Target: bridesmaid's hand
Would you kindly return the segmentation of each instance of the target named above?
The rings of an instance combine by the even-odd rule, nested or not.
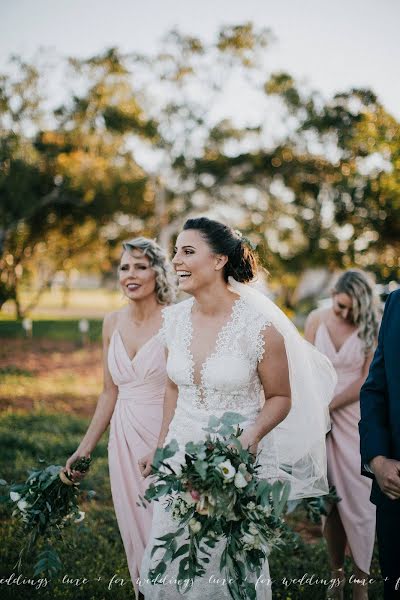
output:
[[[90,452],[83,452],[78,449],[70,456],[66,462],[64,469],[64,472],[66,472],[71,480],[75,482],[79,482],[85,477],[87,472],[83,472],[71,470],[72,464],[81,458],[90,458]]]
[[[145,478],[149,476],[151,472],[151,468],[153,463],[155,453],[157,449],[158,448],[156,448],[143,457],[138,461],[139,469],[143,478]]]

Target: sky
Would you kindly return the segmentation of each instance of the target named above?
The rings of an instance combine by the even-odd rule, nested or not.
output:
[[[62,55],[84,57],[96,54],[114,45],[125,51],[147,52],[156,50],[158,41],[170,29],[176,25],[182,32],[211,40],[221,25],[238,24],[251,20],[257,27],[270,27],[276,38],[268,53],[271,70],[285,70],[326,96],[354,87],[370,87],[391,113],[400,119],[400,37],[398,31],[400,20],[400,0],[148,0],[144,1],[132,0],[0,0],[0,70],[5,67],[8,58],[13,52],[30,59],[40,47],[49,48]]]

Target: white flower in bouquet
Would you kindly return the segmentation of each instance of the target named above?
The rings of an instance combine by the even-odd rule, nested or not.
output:
[[[258,506],[259,510],[261,510],[265,517],[269,517],[272,513],[272,509],[270,505],[269,507],[268,505],[266,506]]]
[[[185,516],[190,509],[193,504],[189,504],[186,493],[177,497],[172,506],[172,517],[176,520],[180,520],[184,516]]]
[[[218,469],[222,472],[223,477],[226,481],[230,481],[235,478],[236,471],[230,460],[229,459],[221,463],[218,465]]]
[[[250,523],[249,526],[249,533],[255,536],[259,534],[259,529],[253,524],[255,523]]]
[[[260,549],[262,545],[259,536],[250,534],[251,533],[247,533],[243,534],[242,540],[247,548],[250,549]]]
[[[245,478],[245,477],[241,472],[237,472],[235,475],[234,480],[234,484],[236,488],[240,489],[245,488],[248,484],[248,483]]]
[[[10,493],[10,497],[13,502],[17,502],[21,499],[21,495],[19,493],[11,491]]]
[[[29,505],[28,504],[26,500],[22,499],[18,501],[17,505],[19,509],[22,513],[25,513]]]
[[[195,518],[191,518],[189,522],[189,526],[191,530],[193,533],[197,533],[200,531],[201,527],[201,523],[197,520]]]
[[[74,520],[75,523],[78,523],[84,520],[85,516],[85,511],[79,511],[79,516],[75,519]]]
[[[183,501],[180,505],[180,514],[183,516],[185,516],[187,513],[189,509],[189,506],[184,502]]]

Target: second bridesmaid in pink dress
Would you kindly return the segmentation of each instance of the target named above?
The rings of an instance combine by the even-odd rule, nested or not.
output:
[[[375,507],[369,501],[371,482],[361,475],[358,424],[360,417],[359,395],[361,387],[367,376],[377,335],[378,323],[372,289],[365,274],[355,269],[344,273],[337,282],[332,294],[332,308],[313,311],[308,317],[305,328],[305,337],[330,359],[338,374],[338,381],[334,397],[329,408],[333,428],[327,437],[328,479],[330,485],[335,487],[341,501],[334,505],[324,521],[324,532],[333,577],[340,581],[340,585],[329,591],[327,597],[341,599],[345,583],[344,568],[345,550],[349,548],[353,561],[354,575],[361,583],[353,583],[353,600],[364,600],[368,598],[367,584],[375,538]]]
[[[137,593],[137,583],[143,554],[150,532],[152,511],[137,505],[139,497],[143,495],[147,484],[140,473],[138,461],[156,445],[162,421],[164,395],[166,382],[166,356],[160,333],[162,322],[162,309],[173,302],[175,290],[175,277],[163,251],[153,240],[141,237],[122,244],[124,249],[119,266],[119,283],[128,303],[125,307],[106,316],[103,326],[104,387],[89,427],[77,450],[66,462],[66,469],[69,473],[71,465],[78,457],[90,456],[102,435],[110,423],[108,451],[111,489],[117,519],[126,554],[132,582]],[[73,472],[75,479],[80,476]]]

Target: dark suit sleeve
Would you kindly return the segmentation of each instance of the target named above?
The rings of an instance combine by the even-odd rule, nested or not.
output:
[[[375,456],[382,455],[390,458],[390,433],[388,413],[388,392],[385,368],[384,345],[385,328],[387,324],[392,293],[387,299],[379,333],[378,344],[370,368],[368,376],[360,391],[360,403],[361,419],[359,423],[362,474],[373,478],[373,474],[365,470],[364,466],[368,464]]]

